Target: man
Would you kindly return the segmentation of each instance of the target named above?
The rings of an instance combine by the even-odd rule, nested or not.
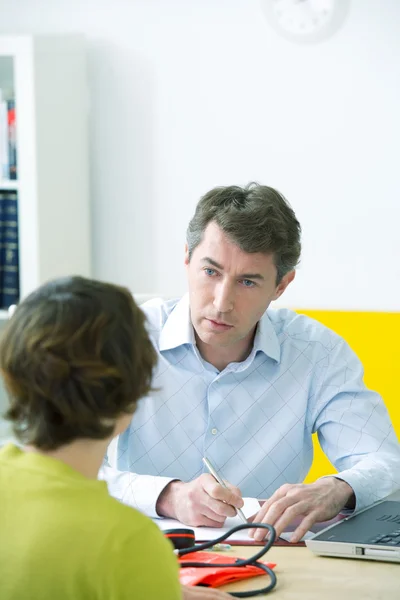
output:
[[[268,499],[255,520],[272,523],[279,533],[298,515],[304,516],[291,541],[297,541],[314,522],[329,519],[345,508],[361,509],[400,487],[400,448],[381,397],[363,386],[363,368],[355,355],[341,338],[317,322],[286,309],[270,310],[270,303],[280,297],[295,278],[295,269],[300,257],[300,226],[294,213],[282,195],[270,187],[251,184],[244,189],[232,186],[213,189],[200,200],[187,231],[185,258],[190,295],[173,302],[151,301],[143,306],[159,361],[153,386],[158,389],[141,404],[134,420],[107,455],[110,468],[103,469],[112,494],[151,515],[172,516],[187,524],[219,526],[243,504],[242,495]],[[312,436],[316,431],[323,449],[339,473],[307,485],[302,484],[312,462]],[[204,471],[201,459],[205,454],[230,484],[228,491]],[[262,540],[264,532],[251,530],[250,535]]]

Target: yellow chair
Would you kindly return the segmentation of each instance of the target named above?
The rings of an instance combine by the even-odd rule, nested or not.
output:
[[[364,366],[365,374],[364,381],[368,387],[380,393],[387,407],[397,434],[400,438],[400,346],[400,313],[356,312],[304,310],[298,310],[297,312],[312,317],[325,325],[344,338],[358,356]],[[314,439],[314,461],[305,483],[314,481],[319,477],[336,471],[322,451],[315,434]]]

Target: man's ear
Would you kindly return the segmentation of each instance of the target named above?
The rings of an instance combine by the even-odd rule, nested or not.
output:
[[[190,261],[189,256],[189,252],[188,245],[189,244],[185,243],[184,256],[184,263],[186,267],[188,266]]]
[[[281,296],[288,286],[294,279],[296,274],[295,270],[288,272],[282,279],[276,288],[275,293],[272,300],[276,300]]]

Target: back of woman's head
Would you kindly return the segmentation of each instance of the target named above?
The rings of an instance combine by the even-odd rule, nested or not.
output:
[[[145,316],[135,303],[128,290],[118,286],[80,277],[56,279],[43,285],[21,302],[6,327],[0,343],[0,368],[11,400],[5,417],[12,422],[15,434],[21,442],[46,450],[54,449],[80,438],[105,439],[112,435],[117,418],[126,413],[133,413],[138,400],[150,391],[152,374],[157,357],[145,328]]]

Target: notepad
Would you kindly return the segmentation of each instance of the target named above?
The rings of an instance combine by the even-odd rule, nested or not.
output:
[[[196,542],[200,542],[213,540],[221,536],[235,526],[243,524],[239,516],[227,518],[223,527],[219,528],[207,527],[191,527],[189,528],[194,530]],[[255,515],[260,509],[260,504],[258,500],[254,498],[244,498],[244,505],[242,510],[246,518],[249,518]],[[161,530],[180,528],[187,528],[188,526],[174,519],[164,518],[154,518],[153,521],[158,525]],[[249,528],[237,532],[230,537],[226,542],[233,541],[251,541],[248,535]]]

